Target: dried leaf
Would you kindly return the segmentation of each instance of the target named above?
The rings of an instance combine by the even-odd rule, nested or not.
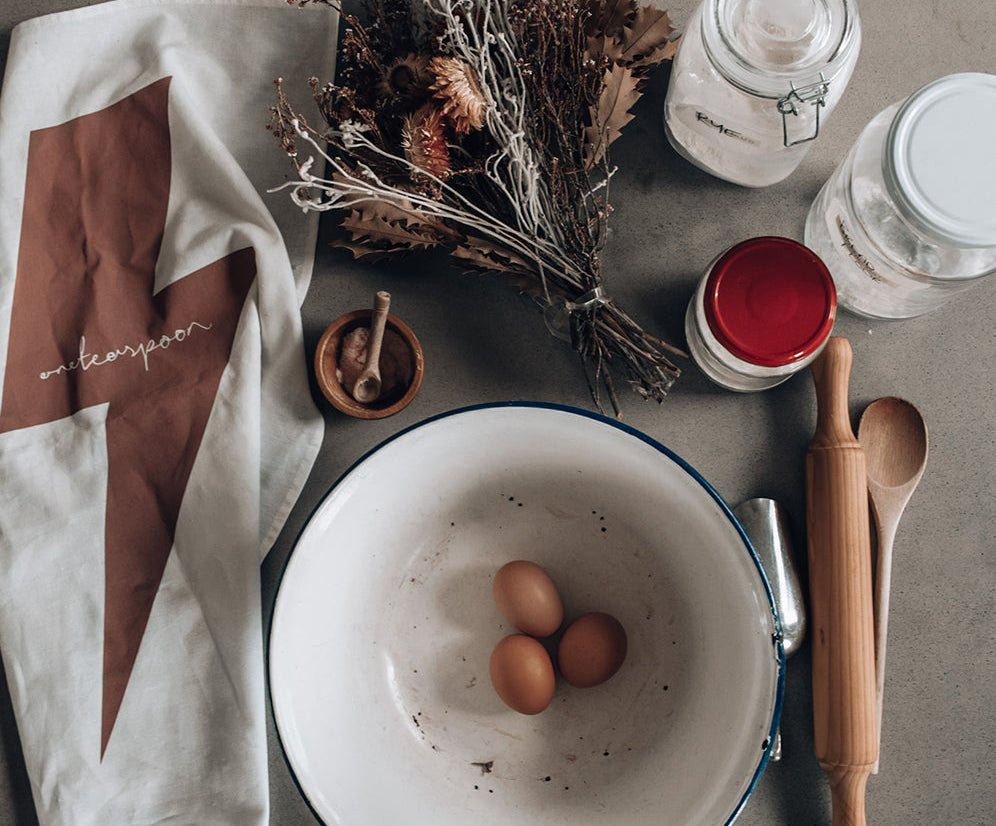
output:
[[[674,31],[668,13],[652,6],[643,6],[638,8],[631,24],[624,28],[620,39],[625,62],[635,65],[644,65],[672,58],[677,46],[677,41],[670,40]]]
[[[612,35],[618,32],[627,25],[631,16],[636,10],[636,0],[589,0],[588,10],[591,15],[586,26],[587,34],[604,33]]]
[[[635,117],[629,111],[642,95],[639,89],[640,78],[635,76],[631,68],[614,63],[610,68],[605,70],[603,87],[596,107],[592,107],[591,114],[592,125],[585,128],[585,160],[586,168],[590,169],[602,159],[609,144],[619,137],[621,130]]]
[[[410,200],[390,197],[386,194],[381,194],[376,197],[363,198],[352,200],[352,205],[361,212],[364,220],[371,220],[375,218],[381,218],[390,222],[407,221],[412,222],[419,213]],[[353,173],[348,176],[334,170],[331,177],[332,181],[341,186],[346,187],[363,180],[359,174]]]
[[[511,273],[516,272],[535,277],[535,267],[516,254],[486,239],[472,236],[466,236],[464,241],[456,246],[453,256],[468,263],[479,265],[481,269],[494,270]]]
[[[336,239],[331,242],[331,246],[348,250],[352,253],[354,259],[358,260],[362,259],[368,262],[379,262],[397,254],[409,252],[408,248],[398,248],[380,249],[369,246],[364,242],[356,243],[340,239]]]
[[[537,294],[541,291],[541,282],[537,280],[535,267],[513,252],[486,239],[467,235],[465,241],[451,248],[451,256],[461,267],[478,272],[497,272],[506,277],[508,281],[522,292]]]
[[[400,204],[385,198],[370,198],[372,199],[357,201],[355,206],[362,216],[362,220],[368,220],[381,219],[391,223],[401,222],[418,223],[424,223],[418,216],[416,209],[408,202]]]
[[[593,57],[603,56],[614,62],[633,67],[644,67],[653,65],[672,58],[677,48],[677,40],[672,40],[674,29],[667,13],[652,6],[636,7],[634,2],[630,14],[621,26],[590,31],[587,40],[587,54]]]
[[[603,56],[607,58],[614,63],[621,63],[623,58],[623,44],[613,36],[600,33],[600,34],[588,36],[587,39],[586,56],[592,58],[597,58]]]
[[[347,217],[343,219],[341,226],[352,234],[352,242],[361,242],[372,243],[390,248],[398,246],[411,250],[425,250],[439,245],[441,241],[432,231],[431,227],[406,221],[390,221],[377,215],[366,214],[354,208]]]

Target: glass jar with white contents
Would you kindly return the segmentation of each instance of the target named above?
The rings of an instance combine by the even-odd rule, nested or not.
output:
[[[676,151],[695,165],[724,180],[751,187],[767,186],[783,179],[797,168],[841,97],[853,71],[860,50],[861,30],[855,0],[704,0],[690,18],[674,58],[665,103],[664,125],[669,141]]]
[[[702,278],[687,308],[685,327],[688,349],[697,365],[713,382],[727,389],[744,392],[763,390],[780,384],[811,363],[822,350],[833,329],[836,312],[836,294],[832,278],[820,258],[803,245],[789,238],[771,236],[748,239],[731,247],[713,261]]]
[[[862,316],[885,319],[911,318],[931,311],[985,275],[996,272],[996,75],[965,73],[942,77],[881,112],[866,127],[842,163],[824,185],[807,214],[805,242],[822,257],[834,277],[841,306]]]

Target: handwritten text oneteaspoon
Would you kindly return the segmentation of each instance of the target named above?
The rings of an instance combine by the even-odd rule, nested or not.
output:
[[[39,374],[40,380],[45,380],[53,376],[68,373],[79,369],[85,371],[95,367],[111,363],[124,356],[141,357],[145,371],[149,371],[149,354],[156,350],[166,350],[171,344],[182,342],[196,330],[209,331],[213,325],[209,323],[205,325],[194,321],[185,328],[177,329],[171,334],[163,334],[157,339],[153,339],[133,345],[128,345],[100,354],[87,353],[85,336],[80,336],[79,357],[52,370],[44,371]]]

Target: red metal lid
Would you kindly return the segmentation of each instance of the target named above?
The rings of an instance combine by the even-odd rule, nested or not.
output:
[[[710,330],[723,346],[741,360],[761,366],[776,367],[793,363],[815,352],[832,332],[838,299],[832,278],[823,262],[813,251],[792,239],[768,236],[751,239],[733,246],[716,261],[707,277],[704,300],[704,311]]]

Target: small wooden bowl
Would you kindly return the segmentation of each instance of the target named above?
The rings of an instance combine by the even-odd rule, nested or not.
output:
[[[384,418],[400,411],[412,401],[419,391],[424,376],[424,357],[422,347],[412,330],[403,322],[391,314],[387,315],[386,328],[399,336],[407,345],[411,358],[411,380],[407,387],[390,391],[370,404],[361,404],[354,399],[349,390],[342,386],[337,376],[337,371],[343,338],[358,327],[371,326],[372,309],[361,309],[342,315],[330,324],[321,337],[316,348],[314,364],[317,382],[324,395],[335,408],[353,417],[365,419]]]

